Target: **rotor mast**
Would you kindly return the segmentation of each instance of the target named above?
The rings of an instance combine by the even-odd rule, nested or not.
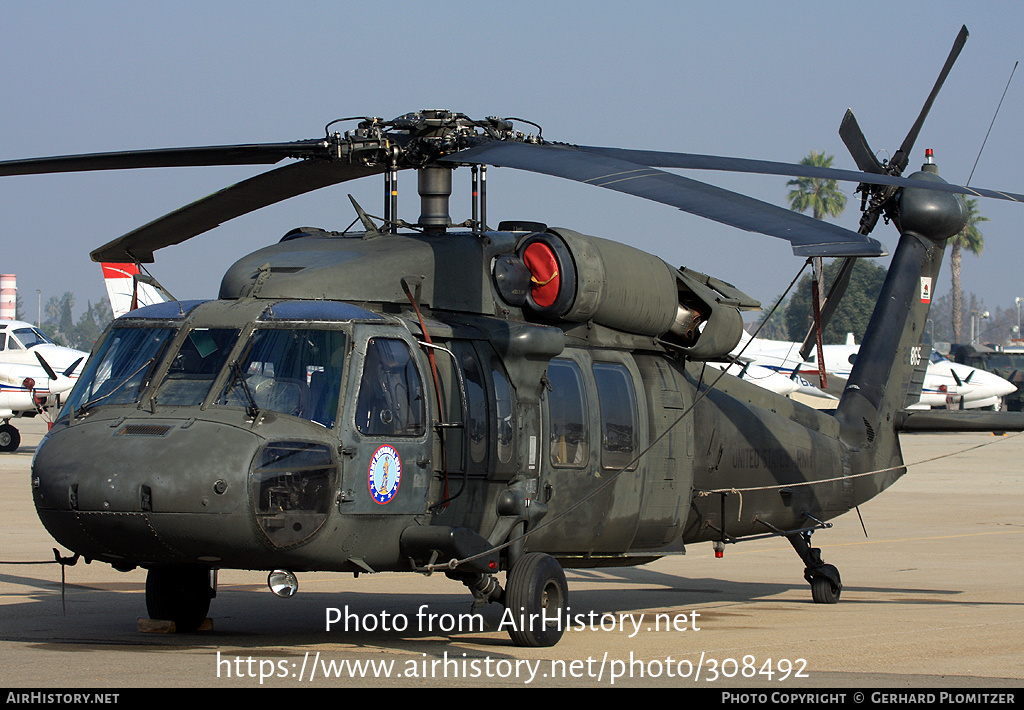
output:
[[[421,212],[417,224],[429,233],[443,233],[451,224],[451,218],[449,212],[449,206],[452,189],[452,179],[453,167],[431,165],[418,169],[418,189],[421,205]]]

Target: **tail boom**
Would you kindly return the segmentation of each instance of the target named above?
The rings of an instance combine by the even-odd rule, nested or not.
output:
[[[841,438],[850,450],[850,473],[880,471],[879,475],[857,479],[855,498],[865,501],[890,485],[904,472],[898,438],[906,396],[913,383],[914,371],[929,354],[922,349],[921,340],[947,241],[961,230],[966,223],[967,208],[958,196],[906,188],[897,198],[895,220],[902,234],[854,366],[836,412],[841,429]],[[911,177],[929,180],[942,180],[932,172],[920,172]]]

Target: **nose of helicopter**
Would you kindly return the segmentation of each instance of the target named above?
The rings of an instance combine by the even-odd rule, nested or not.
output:
[[[225,530],[247,538],[253,535],[251,524],[226,525],[228,519],[248,520],[246,480],[262,438],[240,428],[196,420],[118,419],[57,424],[40,446],[33,461],[32,480],[34,502],[41,521],[55,539],[69,549],[91,559],[135,564],[202,559],[219,555],[213,548],[245,541],[226,539]]]

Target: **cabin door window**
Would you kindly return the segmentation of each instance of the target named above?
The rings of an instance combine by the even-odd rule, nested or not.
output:
[[[588,411],[582,373],[574,361],[553,358],[548,367],[547,376],[551,389],[548,393],[549,434],[550,456],[553,465],[565,467],[585,467],[589,460]]]
[[[601,422],[601,461],[603,469],[618,470],[625,468],[635,469],[637,464],[634,460],[638,450],[638,420],[636,398],[631,376],[627,368],[621,364],[609,363],[594,363],[593,368],[598,393]]]

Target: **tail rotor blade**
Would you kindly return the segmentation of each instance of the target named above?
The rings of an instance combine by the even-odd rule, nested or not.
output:
[[[856,164],[861,171],[876,174],[885,174],[884,168],[869,147],[861,129],[852,111],[848,109],[841,123],[839,135],[850,152]]]
[[[863,172],[880,173],[899,178],[909,162],[909,153],[938,91],[944,81],[967,38],[967,30],[964,26],[922,111],[900,149],[887,165],[882,165],[871,152],[852,111],[848,110],[840,127],[840,135]],[[856,190],[862,194],[862,214],[858,231],[862,235],[870,235],[883,213],[888,215],[897,191],[896,187],[862,182]],[[819,327],[824,329],[847,287],[855,262],[855,258],[846,258],[823,307]],[[814,330],[813,326],[801,346],[801,355],[806,358],[813,344]]]
[[[904,167],[926,117],[938,93],[964,46],[969,35],[966,26],[962,26],[944,65],[918,117],[904,141],[899,150],[902,158],[901,172]]]

